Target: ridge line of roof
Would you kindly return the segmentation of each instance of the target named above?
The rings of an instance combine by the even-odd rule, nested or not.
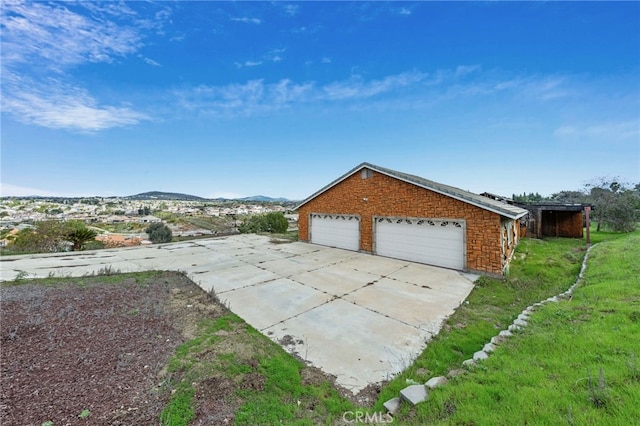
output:
[[[528,211],[520,207],[506,204],[465,190],[448,185],[439,183],[419,176],[397,171],[372,164],[367,162],[363,162],[349,171],[328,184],[305,199],[295,208],[297,209],[324,192],[336,185],[363,168],[369,168],[389,176],[424,188],[459,200],[512,219],[517,219],[526,215]]]

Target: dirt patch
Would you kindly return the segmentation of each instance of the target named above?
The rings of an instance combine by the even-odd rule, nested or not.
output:
[[[0,363],[0,424],[7,425],[41,424],[50,420],[54,424],[155,424],[171,392],[162,387],[165,366],[176,348],[187,339],[197,317],[214,313],[222,308],[207,300],[207,295],[186,277],[175,273],[162,273],[142,283],[128,277],[117,283],[106,282],[108,277],[96,277],[49,284],[29,283],[0,289],[2,359]]]

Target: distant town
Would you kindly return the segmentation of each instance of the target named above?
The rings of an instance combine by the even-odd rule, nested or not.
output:
[[[34,223],[42,221],[58,221],[81,220],[98,233],[97,240],[107,247],[113,247],[137,245],[148,243],[144,230],[152,223],[162,222],[168,225],[176,239],[186,239],[210,236],[234,234],[238,232],[238,228],[248,216],[273,212],[282,212],[289,221],[292,228],[297,226],[297,216],[292,211],[298,202],[280,198],[258,196],[239,199],[207,199],[184,194],[157,192],[146,193],[123,197],[81,197],[75,198],[53,197],[0,197],[0,247],[5,247],[21,229],[32,227]]]

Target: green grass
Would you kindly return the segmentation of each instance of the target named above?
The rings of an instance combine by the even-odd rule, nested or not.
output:
[[[592,250],[584,280],[576,289],[571,300],[547,304],[534,313],[528,327],[504,344],[489,358],[465,375],[455,378],[446,385],[431,392],[428,401],[413,408],[404,407],[397,419],[399,424],[464,424],[489,425],[534,424],[617,425],[636,424],[640,416],[640,338],[640,261],[640,232],[623,235],[617,234],[611,239],[602,238],[600,244]],[[571,273],[578,273],[568,260],[578,252],[572,249],[570,240],[537,241],[529,240],[521,247],[529,256],[514,263],[511,277],[504,283],[507,288],[513,287],[513,281],[534,283],[547,289],[551,294],[525,286],[527,295],[513,298],[516,306],[535,295],[532,302],[563,291],[571,282]],[[427,348],[422,357],[432,358],[453,349],[451,344],[444,346],[442,340],[465,341],[449,334],[431,346],[441,346],[439,351]],[[553,253],[548,245],[564,247],[565,253]],[[420,365],[434,366],[434,359],[422,359]],[[482,340],[472,351],[479,350],[488,339]],[[504,299],[511,290],[503,290],[499,298]],[[473,293],[485,293],[486,286],[476,289]],[[471,294],[471,302],[481,295]],[[553,285],[550,281],[561,283],[558,288]],[[489,300],[486,294],[480,300]],[[507,305],[498,310],[507,311]],[[547,271],[546,264],[554,271]],[[525,306],[517,306],[517,312]]]
[[[61,276],[57,276],[53,274],[49,277],[36,279],[29,276],[29,274],[19,274],[17,278],[11,281],[6,281],[0,282],[0,287],[8,287],[33,283],[38,285],[47,286],[70,285],[86,286],[88,281],[95,281],[95,277],[100,277],[100,283],[118,284],[126,282],[128,283],[133,280],[136,284],[144,285],[146,281],[155,278],[163,272],[161,271],[148,271],[128,273],[120,273],[119,270],[111,270],[111,268],[104,268],[96,273],[80,277]]]
[[[446,375],[452,369],[460,368],[462,361],[469,358],[502,329],[506,329],[522,310],[529,305],[564,291],[574,283],[579,271],[586,248],[583,240],[553,238],[544,240],[523,239],[517,247],[509,278],[503,280],[481,277],[469,297],[447,321],[440,333],[428,345],[424,352],[402,373],[383,389],[375,408],[382,409],[383,402],[398,395],[399,391],[406,386],[407,379],[423,382],[434,376]]]

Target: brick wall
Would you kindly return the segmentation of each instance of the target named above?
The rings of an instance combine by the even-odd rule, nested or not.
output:
[[[373,252],[373,216],[392,216],[461,219],[466,220],[466,262],[468,270],[500,275],[503,271],[503,256],[501,244],[501,219],[499,215],[423,188],[402,181],[374,171],[371,177],[363,179],[360,173],[355,173],[341,182],[308,202],[299,209],[299,238],[303,241],[309,241],[309,213],[357,214],[361,217],[360,228],[361,232],[360,251]]]

